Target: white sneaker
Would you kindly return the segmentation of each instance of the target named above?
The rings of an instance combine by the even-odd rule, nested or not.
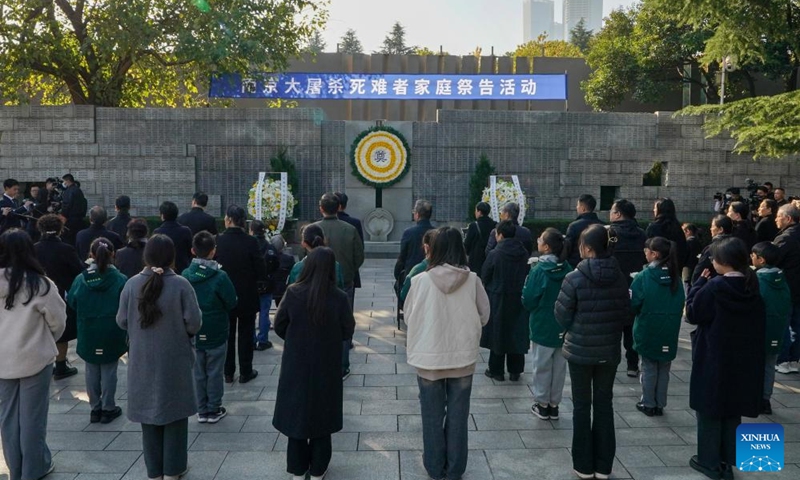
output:
[[[800,373],[800,362],[796,361],[787,362],[789,363],[788,369],[789,367],[790,372],[788,373],[793,373],[795,374]]]
[[[587,480],[594,479],[594,474],[586,474],[579,472],[575,469],[574,472],[579,479],[583,480]]]
[[[594,474],[594,478],[597,480],[607,480],[609,479],[609,475],[605,474],[600,474],[602,473],[595,472]]]
[[[775,370],[778,373],[783,374],[787,374],[792,373],[792,371],[790,367],[790,362],[786,362],[776,365]],[[797,373],[796,369],[794,373]]]

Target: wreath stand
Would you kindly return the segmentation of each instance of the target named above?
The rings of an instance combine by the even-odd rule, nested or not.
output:
[[[526,212],[526,201],[524,193],[521,188],[518,175],[510,175],[513,184],[517,193],[516,200],[520,212],[517,220],[519,225],[523,225]],[[490,194],[490,205],[492,218],[499,222],[499,215],[500,205],[498,204],[497,193],[497,175],[491,175],[489,180]]]
[[[275,172],[271,174],[280,174],[280,208],[275,231],[275,235],[280,235],[284,227],[286,222],[288,198],[288,176],[287,172]],[[265,186],[266,175],[271,172],[259,172],[258,180],[255,191],[255,213],[254,218],[260,221],[264,221],[263,200],[263,193]],[[271,216],[268,220],[274,220]]]

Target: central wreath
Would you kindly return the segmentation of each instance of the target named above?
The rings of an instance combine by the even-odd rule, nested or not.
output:
[[[361,132],[354,141],[351,148],[350,157],[353,174],[363,183],[378,188],[382,188],[390,186],[400,181],[408,171],[410,164],[410,154],[408,144],[401,133],[391,127],[377,126]]]

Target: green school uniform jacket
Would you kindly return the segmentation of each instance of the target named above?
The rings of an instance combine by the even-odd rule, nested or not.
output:
[[[785,333],[789,320],[789,315],[792,308],[791,293],[783,273],[780,269],[768,266],[757,270],[757,274],[761,295],[766,307],[766,355],[778,354],[782,347]]]
[[[117,325],[116,320],[120,296],[127,280],[126,276],[110,265],[103,274],[95,268],[85,271],[75,278],[67,296],[67,302],[77,315],[77,353],[85,362],[93,364],[113,363],[126,353],[128,348],[127,333]]]
[[[188,280],[194,289],[202,315],[202,326],[196,336],[195,343],[195,348],[199,350],[206,350],[216,348],[228,342],[229,328],[229,312],[237,305],[238,299],[234,285],[225,271],[221,270],[218,263],[211,260],[193,259],[189,267],[183,271],[182,276]]]
[[[297,281],[303,268],[305,258],[294,264],[287,279],[287,285],[291,285]],[[344,290],[344,282],[341,267],[338,260],[335,265],[336,284],[338,288]]]
[[[411,286],[411,279],[415,276],[421,273],[425,272],[428,266],[428,260],[424,259],[423,261],[414,266],[406,277],[402,288],[400,294],[400,302],[404,302],[407,296]]]
[[[561,348],[564,338],[564,330],[556,320],[554,313],[554,306],[564,278],[573,269],[568,262],[557,263],[549,261],[539,261],[529,272],[524,285],[522,295],[522,301],[524,308],[530,312],[529,320],[530,340],[539,345],[550,348]]]
[[[677,347],[683,309],[685,301],[685,294],[683,286],[679,283],[674,292],[671,287],[671,278],[666,267],[658,266],[648,267],[636,275],[631,285],[631,308],[636,316],[633,329],[634,350],[645,358],[656,361],[673,361],[677,354]]]

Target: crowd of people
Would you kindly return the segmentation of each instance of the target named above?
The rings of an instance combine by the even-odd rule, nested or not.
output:
[[[612,204],[607,225],[598,217],[594,197],[581,194],[576,203],[577,217],[564,232],[549,227],[536,236],[519,222],[519,205],[504,204],[497,222],[490,218],[490,205],[480,202],[465,235],[453,227],[433,227],[431,202],[418,199],[413,210],[415,225],[404,231],[394,272],[399,303],[407,328],[407,363],[417,369],[423,436],[423,464],[431,479],[459,479],[466,472],[471,388],[481,347],[490,350],[485,375],[496,382],[520,382],[530,351],[533,369],[531,414],[545,421],[558,421],[567,371],[571,379],[573,410],[573,471],[581,479],[610,477],[615,454],[613,386],[624,348],[627,376],[640,379],[642,393],[635,407],[646,416],[666,415],[671,362],[677,357],[681,320],[697,327],[692,333],[691,408],[697,412],[698,447],[688,464],[710,478],[733,478],[735,431],[743,416],[768,415],[775,373],[798,373],[800,344],[800,205],[767,197],[754,209],[736,200],[710,222],[711,243],[703,247],[696,225],[679,222],[672,199],[658,199],[646,230],[639,226],[635,204],[622,198]],[[206,211],[208,196],[198,191],[184,215],[172,201],[159,206],[161,225],[150,234],[146,220],[131,217],[131,198],[119,195],[112,220],[102,205],[89,208],[76,180],[67,174],[20,203],[18,181],[6,179],[0,210],[0,300],[0,433],[11,480],[41,479],[55,469],[45,438],[50,383],[79,373],[67,360],[68,343],[77,339],[76,350],[84,365],[91,423],[112,423],[125,412],[129,420],[141,424],[144,457],[149,479],[176,479],[187,473],[188,419],[214,425],[227,415],[223,402],[226,385],[247,384],[259,375],[253,367],[254,350],[271,349],[270,330],[285,341],[272,426],[288,437],[287,471],[295,479],[325,477],[332,454],[331,435],[342,429],[343,382],[350,376],[349,356],[355,327],[353,304],[365,253],[361,222],[347,214],[347,194],[326,192],[318,201],[321,220],[305,225],[300,234],[304,258],[297,263],[281,236],[271,236],[263,221],[248,221],[244,208],[232,204],[225,211],[223,231]],[[127,413],[116,402],[118,362],[128,354]]]

